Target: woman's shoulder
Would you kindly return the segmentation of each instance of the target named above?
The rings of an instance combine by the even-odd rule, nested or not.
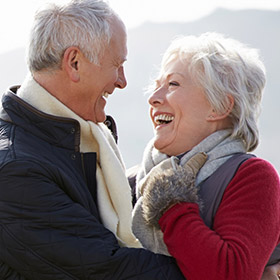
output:
[[[279,176],[272,164],[265,160],[257,157],[253,157],[243,162],[227,187],[224,193],[220,208],[220,213],[224,211],[227,212],[228,208],[233,209],[246,209],[249,211],[261,211],[257,214],[261,217],[267,217],[273,213],[278,213],[280,216],[280,185]]]
[[[238,169],[235,175],[230,184],[231,185],[238,185],[243,184],[244,188],[248,187],[259,188],[257,189],[263,188],[273,190],[279,192],[280,188],[280,184],[279,175],[277,171],[273,165],[268,161],[264,159],[257,157],[252,157],[242,163]]]
[[[273,165],[268,161],[264,159],[257,157],[253,157],[243,162],[239,169],[240,172],[251,173],[260,172],[261,175],[269,175],[275,177],[279,180],[279,175],[277,171]]]

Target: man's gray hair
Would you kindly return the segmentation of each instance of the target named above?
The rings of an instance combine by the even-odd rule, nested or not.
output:
[[[225,112],[229,106],[229,94],[234,98],[234,106],[232,111],[229,116],[231,118],[233,127],[232,137],[242,139],[247,151],[251,151],[255,149],[259,142],[259,135],[257,123],[260,112],[261,106],[262,93],[266,82],[265,68],[256,49],[250,48],[237,41],[216,33],[205,33],[197,37],[193,36],[177,37],[171,44],[163,56],[162,65],[162,72],[166,65],[178,58],[185,62],[191,75],[198,84],[204,89],[206,97],[215,110],[219,113]]]
[[[31,30],[29,46],[27,56],[28,65],[31,72],[39,71],[45,69],[60,69],[62,58],[66,49],[72,46],[78,47],[89,61],[98,64],[100,56],[105,47],[109,45],[112,34],[110,27],[110,23],[113,17],[118,17],[107,3],[101,0],[73,0],[64,5],[49,4],[49,5],[35,14],[35,18],[33,26]]]

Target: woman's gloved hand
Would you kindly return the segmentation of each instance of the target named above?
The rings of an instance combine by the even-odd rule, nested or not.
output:
[[[206,161],[207,157],[206,153],[198,153],[191,158],[184,166],[179,166],[177,157],[172,157],[165,160],[153,168],[147,176],[141,187],[141,192],[143,196],[143,214],[144,218],[149,225],[159,227],[158,222],[165,211],[175,204],[182,202],[200,203],[198,195],[198,190],[195,184],[195,179],[197,174]]]

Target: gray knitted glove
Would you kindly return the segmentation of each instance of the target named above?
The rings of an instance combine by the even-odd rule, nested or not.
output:
[[[164,212],[176,203],[185,202],[200,203],[198,195],[198,190],[195,186],[195,179],[196,175],[207,159],[207,155],[204,153],[198,153],[191,158],[184,166],[179,166],[177,162],[176,163],[173,157],[165,160],[151,170],[141,188],[141,191],[143,195],[143,215],[148,225],[159,227],[158,222]]]

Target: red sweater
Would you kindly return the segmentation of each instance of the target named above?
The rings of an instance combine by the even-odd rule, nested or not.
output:
[[[215,217],[212,230],[206,226],[200,216],[197,204],[189,203],[178,204],[168,210],[162,217],[159,222],[164,235],[164,240],[171,255],[175,257],[182,272],[188,280],[203,279],[212,280],[241,280],[245,279],[256,280],[261,278],[264,268],[275,246],[279,243],[280,231],[280,191],[279,176],[273,167],[267,162],[258,158],[252,158],[243,163],[225,191],[224,196]]]

